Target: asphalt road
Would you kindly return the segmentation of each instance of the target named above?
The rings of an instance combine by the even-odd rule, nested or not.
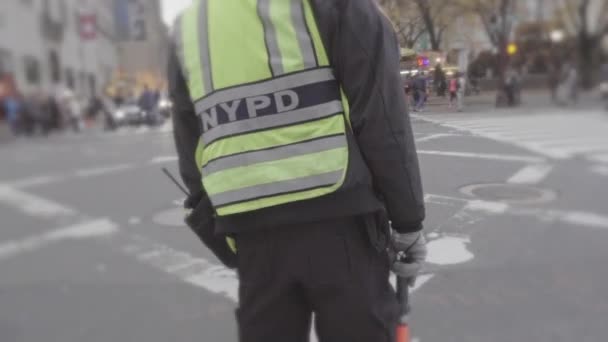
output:
[[[431,248],[425,272],[414,293],[412,326],[416,337],[421,342],[605,341],[608,333],[608,160],[608,119],[599,112],[537,111],[533,113],[522,111],[422,114],[413,119],[426,191],[428,218],[425,224]],[[237,282],[235,274],[222,268],[181,223],[182,211],[179,206],[183,196],[160,172],[162,166],[177,170],[170,127],[152,130],[126,130],[116,133],[91,133],[80,136],[55,136],[0,145],[0,284],[0,340],[4,342],[211,341],[236,341],[234,316]]]

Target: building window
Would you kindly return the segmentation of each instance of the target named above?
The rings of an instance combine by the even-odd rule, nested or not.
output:
[[[56,51],[50,51],[49,54],[50,78],[52,82],[57,83],[61,81],[61,69],[59,57]]]
[[[25,77],[28,83],[33,85],[41,83],[40,82],[41,77],[40,72],[40,68],[39,61],[35,57],[27,56],[24,59],[24,65]]]

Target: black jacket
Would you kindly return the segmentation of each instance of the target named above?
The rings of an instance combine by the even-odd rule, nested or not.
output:
[[[247,213],[215,218],[216,231],[223,234],[249,231],[283,225],[315,221],[374,212],[386,208],[394,229],[400,232],[413,232],[421,229],[425,213],[420,174],[414,139],[403,92],[399,70],[399,48],[392,25],[371,0],[311,0],[322,38],[337,78],[341,84],[349,101],[352,130],[349,134],[350,160],[345,184],[340,191],[323,197],[269,208]],[[195,151],[200,135],[200,126],[179,67],[174,46],[172,46],[169,62],[169,92],[174,105],[174,132],[181,176],[192,194],[185,205],[189,207],[196,207],[200,198],[206,196],[201,184],[201,176],[194,159]]]

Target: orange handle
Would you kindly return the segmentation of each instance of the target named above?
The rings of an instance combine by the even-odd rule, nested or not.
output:
[[[410,342],[410,335],[409,326],[407,325],[400,325],[397,327],[397,331],[396,338],[397,342]]]

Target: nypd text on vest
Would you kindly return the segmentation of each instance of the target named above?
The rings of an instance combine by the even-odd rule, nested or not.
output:
[[[272,94],[249,97],[244,99],[239,99],[220,104],[209,109],[201,113],[201,117],[204,133],[222,124],[226,123],[255,118],[259,116],[279,114],[292,111],[298,108],[300,101],[298,94],[292,90],[282,90]]]

